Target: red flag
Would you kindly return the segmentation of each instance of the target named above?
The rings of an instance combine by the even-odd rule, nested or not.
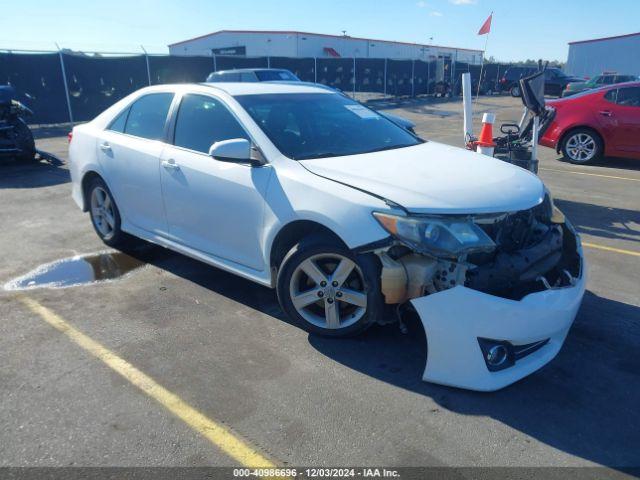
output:
[[[481,28],[478,32],[478,35],[484,35],[490,33],[491,27],[492,18],[492,14],[490,14],[490,15],[484,23]]]

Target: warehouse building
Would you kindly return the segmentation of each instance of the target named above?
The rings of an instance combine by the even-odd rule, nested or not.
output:
[[[640,75],[640,32],[632,34],[588,40],[569,43],[569,51],[567,63],[565,69],[568,74],[580,77],[591,77],[606,72],[612,72],[623,74]]]
[[[170,55],[196,56],[227,55],[253,57],[323,57],[413,59],[428,60],[445,59],[473,64],[480,64],[482,59],[482,51],[470,49],[352,37],[345,35],[340,36],[292,31],[236,31],[224,30],[169,45]]]

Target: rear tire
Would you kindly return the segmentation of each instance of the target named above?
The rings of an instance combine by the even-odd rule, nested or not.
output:
[[[579,128],[569,132],[564,138],[561,145],[561,150],[564,158],[571,163],[581,165],[590,164],[598,160],[602,157],[604,150],[604,145],[599,135],[592,130],[587,128]]]
[[[126,245],[128,237],[121,229],[121,218],[115,201],[109,189],[104,181],[99,177],[95,177],[89,182],[86,192],[86,198],[89,204],[89,211],[93,227],[100,239],[107,245],[114,248],[120,248]]]
[[[521,91],[519,86],[517,85],[515,85],[511,87],[510,92],[511,96],[516,98],[521,96]]]
[[[306,238],[294,246],[285,257],[280,266],[277,278],[277,293],[279,302],[286,315],[302,328],[311,333],[328,337],[345,337],[360,334],[376,322],[383,309],[383,302],[380,287],[379,263],[373,254],[356,255],[332,238],[324,236],[319,238]]]

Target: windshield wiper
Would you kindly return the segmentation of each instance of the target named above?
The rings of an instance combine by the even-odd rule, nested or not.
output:
[[[336,157],[340,156],[351,155],[350,153],[345,153],[325,152],[321,152],[295,158],[295,160],[305,160],[323,158]]]

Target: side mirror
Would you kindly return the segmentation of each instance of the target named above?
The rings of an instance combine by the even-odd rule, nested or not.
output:
[[[245,139],[239,138],[217,142],[212,145],[209,150],[209,155],[215,159],[221,161],[235,163],[247,163],[256,166],[261,165],[264,163],[252,157],[252,149],[251,142]]]

